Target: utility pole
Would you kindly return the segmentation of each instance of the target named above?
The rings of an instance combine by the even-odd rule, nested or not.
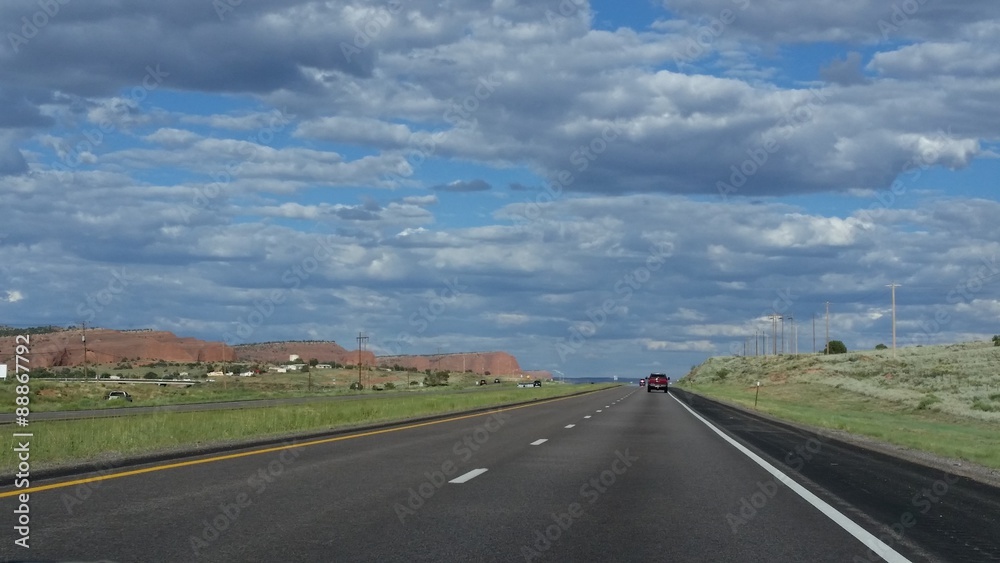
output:
[[[793,316],[789,315],[788,318],[790,322],[790,332],[789,353],[795,356],[796,352],[796,340],[794,320]]]
[[[829,312],[830,302],[828,301],[825,303],[826,307],[826,347],[824,353],[829,355],[830,351],[829,346],[830,341],[829,330],[830,313]]]
[[[812,315],[812,352],[816,354],[816,316],[814,312]]]
[[[777,356],[777,340],[776,336],[777,326],[777,314],[773,314],[768,317],[771,321],[772,325],[772,339],[773,355]]]
[[[782,355],[785,354],[785,340],[784,321],[785,317],[782,315],[779,316],[780,321],[781,337],[781,342],[780,351]]]
[[[358,384],[360,388],[362,385],[362,363],[363,365],[362,355],[366,345],[369,337],[364,335],[363,332],[359,332],[357,339],[358,343]]]
[[[900,287],[900,285],[893,282],[886,286],[891,288],[892,300],[892,355],[894,359],[896,356],[896,315],[895,292],[896,287]]]
[[[87,357],[88,353],[86,337],[86,321],[83,321],[82,326],[82,334],[81,339],[83,347],[83,376],[85,379],[88,375],[88,362]],[[99,379],[99,374],[98,376],[97,371],[95,368],[95,379]]]

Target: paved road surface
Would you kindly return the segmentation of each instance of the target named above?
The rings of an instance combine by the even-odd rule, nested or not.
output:
[[[744,438],[731,442],[703,422],[674,396],[621,387],[597,393],[453,420],[332,438],[325,442],[130,475],[30,493],[30,551],[13,545],[16,498],[0,498],[0,514],[5,515],[0,558],[145,561],[866,561],[868,543],[895,561],[988,561],[1000,552],[986,543],[997,537],[996,511],[985,515],[966,514],[961,506],[978,492],[996,497],[996,491],[978,490],[963,479],[953,480],[925,514],[911,504],[910,490],[897,500],[893,489],[903,485],[880,478],[882,460],[870,460],[855,453],[835,463],[858,465],[857,470],[833,470],[845,482],[831,491],[813,484],[825,472],[809,436],[730,417],[748,433],[764,438],[765,447],[750,454],[785,470],[793,479],[769,471],[739,449]],[[897,542],[886,533],[908,508],[916,521]],[[790,460],[802,474],[780,464],[797,447],[813,456],[807,463]],[[945,552],[933,536],[944,529],[962,531]],[[856,498],[886,499],[862,510]],[[800,481],[817,505],[794,491]],[[993,519],[983,532],[970,527]],[[834,452],[834,445],[822,443],[820,452]],[[785,445],[766,436],[784,434]],[[36,482],[32,486],[59,486],[59,482]],[[956,509],[939,513],[954,500]],[[712,406],[695,400],[706,413]]]

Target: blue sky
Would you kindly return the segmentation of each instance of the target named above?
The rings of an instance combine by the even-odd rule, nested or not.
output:
[[[158,329],[229,343],[329,338],[350,347],[359,329],[382,354],[507,350],[526,368],[557,370],[570,376],[642,375],[657,370],[679,376],[709,356],[742,353],[747,338],[770,331],[769,313],[797,319],[800,351],[812,350],[811,319],[831,303],[831,335],[856,350],[891,341],[888,283],[896,282],[899,345],[987,339],[997,331],[1000,234],[996,193],[1000,6],[984,0],[961,4],[853,2],[825,5],[777,0],[666,0],[625,6],[606,1],[260,1],[218,13],[206,0],[60,4],[58,13],[40,16],[37,2],[17,0],[0,5],[4,39],[0,52],[0,201],[6,213],[0,232],[0,321],[15,326],[46,324]]]

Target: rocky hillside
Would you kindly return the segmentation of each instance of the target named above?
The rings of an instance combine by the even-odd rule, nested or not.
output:
[[[177,336],[167,331],[122,331],[103,329],[86,330],[86,361],[90,364],[106,364],[124,361],[138,361],[205,362],[232,361],[236,358],[235,351],[221,342],[213,342]],[[75,366],[84,364],[84,350],[83,333],[78,330],[65,330],[30,336],[30,367]],[[12,368],[17,336],[0,336],[0,361],[4,361]]]
[[[272,363],[285,363],[289,361],[291,355],[297,355],[306,362],[314,358],[322,363],[335,362],[344,365],[356,365],[359,359],[358,350],[350,351],[333,341],[282,341],[239,345],[235,346],[237,358],[241,361],[250,361]],[[367,351],[360,355],[365,365],[375,365],[375,357],[372,352]]]
[[[502,375],[521,373],[521,369],[515,357],[507,352],[474,352],[463,353],[428,355],[394,356],[379,356],[377,365],[385,367],[401,366],[405,368],[414,368],[420,371],[426,370],[439,371],[464,372],[470,370],[475,373],[481,374]]]

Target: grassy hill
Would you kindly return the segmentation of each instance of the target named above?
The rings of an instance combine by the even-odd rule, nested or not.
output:
[[[891,350],[875,350],[832,355],[813,354],[758,357],[714,357],[694,369],[678,382],[679,386],[704,395],[737,403],[782,418],[815,426],[863,435],[901,446],[1000,469],[1000,349],[989,342],[899,348],[894,356]],[[755,408],[756,384],[759,380],[761,385]]]

